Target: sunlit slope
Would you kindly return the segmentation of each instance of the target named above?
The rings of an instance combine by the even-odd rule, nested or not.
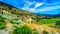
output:
[[[42,24],[38,25],[40,24],[30,23],[25,23],[25,22],[20,25],[25,26],[27,26],[33,30],[36,29],[36,32],[37,30],[39,34],[42,34],[45,29],[49,34],[54,34],[52,33],[59,34],[60,34],[60,29],[48,27],[47,25],[40,25]],[[12,31],[13,25],[14,24],[8,23],[7,24],[7,29],[8,31]]]
[[[51,31],[55,32],[57,34],[59,33],[60,34],[60,29],[48,27],[47,25],[42,25],[31,23],[23,23],[24,27],[26,25],[30,27],[31,29],[35,29],[43,31],[43,30],[47,30],[48,32]]]
[[[55,19],[56,18],[58,17],[53,17],[43,16],[38,16],[30,13],[24,10],[19,10],[13,7],[3,4],[1,4],[0,7],[0,15],[2,11],[3,12],[5,16],[4,17],[8,18],[9,19],[16,18],[18,16],[23,22],[22,26],[23,25],[26,25],[32,29],[37,29],[37,31],[42,32],[40,31],[47,30],[48,32],[53,31],[57,34],[57,33],[60,34],[59,31],[60,33],[60,29],[49,27],[46,25],[40,24],[40,21],[38,24],[37,20],[40,19],[38,20],[43,19],[49,19],[47,18],[52,19],[50,18],[54,19],[53,18]],[[13,24],[12,25],[9,21],[9,23],[7,23],[7,29],[9,30],[13,29],[11,28]],[[33,19],[31,21],[31,23],[29,19]],[[52,22],[47,22],[50,23]],[[5,15],[5,14],[6,14],[7,15]],[[60,19],[60,18],[59,17],[59,19]],[[56,20],[54,20],[54,21],[55,21]],[[27,22],[28,22],[28,23],[27,24]],[[42,23],[42,22],[41,21],[41,23]],[[37,24],[36,25],[36,23],[37,23]]]

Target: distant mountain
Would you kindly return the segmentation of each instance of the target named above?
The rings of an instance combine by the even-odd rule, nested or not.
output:
[[[60,14],[52,15],[46,14],[42,14],[40,15],[47,16],[56,17],[60,17]]]

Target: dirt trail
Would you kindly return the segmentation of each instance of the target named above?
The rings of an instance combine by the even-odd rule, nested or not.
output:
[[[9,31],[12,31],[12,26],[14,26],[10,23],[7,23],[7,28],[5,28]]]

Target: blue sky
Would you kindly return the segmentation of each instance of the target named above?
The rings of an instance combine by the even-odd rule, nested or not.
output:
[[[1,1],[7,4],[9,4],[16,7],[20,9],[26,10],[33,13],[46,14],[50,14],[50,15],[54,14],[52,15],[60,14],[60,0],[0,0]]]

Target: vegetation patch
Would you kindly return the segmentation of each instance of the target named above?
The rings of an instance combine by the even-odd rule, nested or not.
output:
[[[12,18],[11,23],[16,24],[21,24],[23,22],[19,19],[13,19]]]
[[[0,17],[0,29],[5,29],[6,27],[6,25],[7,19],[1,16]]]
[[[39,31],[38,33],[36,29],[33,29],[33,34],[39,34]]]
[[[60,29],[60,20],[56,22],[55,26],[52,27],[59,28]]]
[[[49,32],[45,30],[44,29],[43,34],[49,34]]]
[[[55,26],[56,22],[60,20],[58,19],[42,19],[38,22],[41,24],[45,24],[49,26]]]
[[[16,29],[14,29],[13,34],[32,34],[32,30],[28,27],[26,26],[22,26],[24,27],[16,27]]]

